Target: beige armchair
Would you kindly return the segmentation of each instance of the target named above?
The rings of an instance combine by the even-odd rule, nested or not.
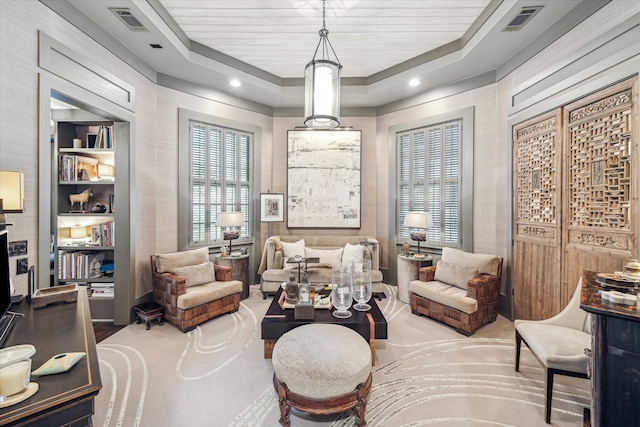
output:
[[[231,267],[215,265],[209,261],[208,248],[164,254],[151,255],[151,263],[154,300],[164,308],[166,320],[175,325],[183,332],[187,332],[199,324],[219,315],[238,310],[242,288],[242,282],[235,280],[231,280]]]
[[[474,254],[451,248],[443,248],[442,257],[436,266],[424,267],[420,269],[420,279],[409,282],[410,303],[412,312],[418,315],[424,315],[454,327],[459,332],[468,336],[474,333],[479,327],[496,320],[498,312],[499,293],[501,284],[502,258],[497,256],[481,254]]]
[[[580,308],[580,297],[582,282],[581,278],[569,303],[560,313],[548,319],[539,321],[525,320],[515,320],[515,331],[516,349],[515,370],[519,371],[520,354],[522,341],[526,344],[545,370],[546,384],[545,417],[546,424],[550,422],[553,383],[555,374],[589,379],[588,372],[589,357],[586,353],[591,349],[591,330],[590,315]]]

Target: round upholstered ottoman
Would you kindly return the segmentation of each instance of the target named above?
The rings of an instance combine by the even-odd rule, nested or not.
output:
[[[273,382],[278,396],[281,415],[280,422],[283,426],[290,426],[290,407],[312,414],[334,414],[353,409],[358,427],[366,425],[364,416],[371,387],[371,352],[368,344],[360,334],[346,327],[332,324],[308,324],[296,328],[286,333],[278,339],[273,350],[272,359],[274,370]]]

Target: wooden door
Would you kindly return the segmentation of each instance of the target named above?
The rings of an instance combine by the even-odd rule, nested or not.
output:
[[[637,258],[637,221],[638,215],[636,122],[637,79],[633,78],[598,92],[562,108],[517,125],[513,127],[514,189],[514,262],[513,285],[514,318],[527,319],[544,319],[558,313],[570,300],[583,270],[606,272],[619,271],[630,258]]]
[[[619,271],[630,258],[637,258],[637,219],[638,215],[637,180],[637,146],[635,124],[637,119],[634,102],[637,98],[636,87],[636,77],[605,89],[565,107],[564,114],[566,148],[564,182],[566,197],[564,201],[564,236],[562,299],[565,303],[570,299],[583,270],[607,272]]]
[[[561,164],[562,154],[561,109],[552,112],[515,126],[513,130],[514,186],[514,274],[513,287],[514,317],[520,319],[531,319],[549,316],[559,310],[559,283],[561,279],[560,261],[561,257]]]

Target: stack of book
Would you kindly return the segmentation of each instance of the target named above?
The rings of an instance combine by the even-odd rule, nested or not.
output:
[[[88,284],[88,294],[90,297],[107,298],[114,298],[114,283],[104,283],[100,282],[100,283],[93,282]]]

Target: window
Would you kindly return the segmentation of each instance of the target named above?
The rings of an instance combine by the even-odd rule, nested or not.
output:
[[[242,212],[245,224],[241,229],[240,239],[252,237],[252,203],[252,174],[253,134],[210,124],[190,119],[189,124],[190,154],[189,158],[190,168],[190,188],[191,208],[189,218],[189,246],[207,246],[223,242],[222,229],[216,225],[217,217],[220,212]]]
[[[397,204],[396,227],[398,240],[410,240],[408,228],[403,226],[406,213],[412,211],[427,211],[432,215],[433,227],[428,230],[426,245],[434,247],[462,247],[462,214],[461,188],[462,184],[462,119],[396,133],[397,149]]]

